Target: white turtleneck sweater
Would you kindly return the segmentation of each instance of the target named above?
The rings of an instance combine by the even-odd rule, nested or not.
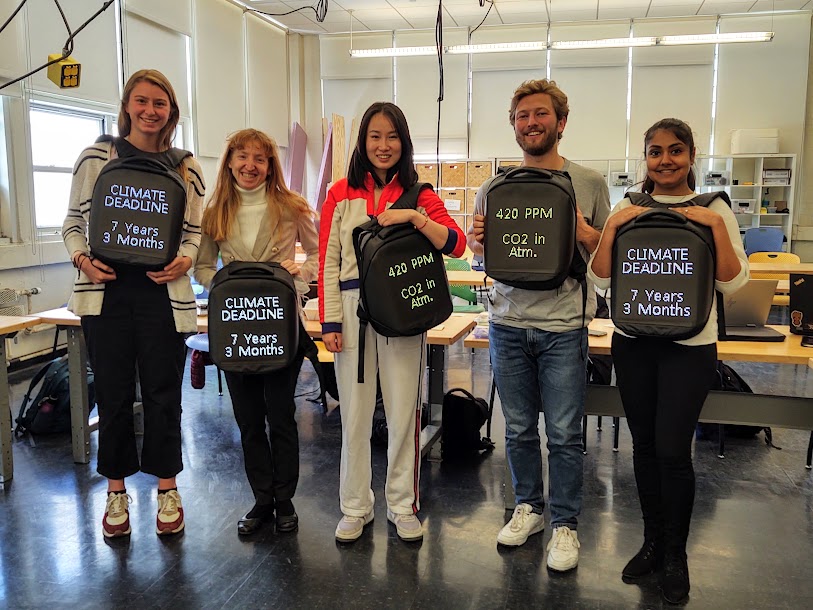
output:
[[[252,252],[256,241],[262,219],[267,209],[266,184],[264,183],[252,190],[247,190],[235,185],[241,199],[241,204],[236,213],[237,229],[237,234],[248,252]]]

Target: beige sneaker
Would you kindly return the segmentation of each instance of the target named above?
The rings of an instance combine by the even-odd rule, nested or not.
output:
[[[397,534],[402,540],[409,541],[414,541],[422,539],[423,535],[423,531],[422,524],[414,514],[397,514],[387,509],[387,516],[388,520],[395,525]]]
[[[368,514],[362,517],[357,517],[344,515],[338,524],[335,532],[335,536],[338,541],[346,542],[355,541],[362,535],[364,527],[373,521],[374,514],[372,509]]]
[[[103,518],[103,535],[109,538],[129,535],[131,531],[129,516],[129,504],[133,499],[125,492],[108,492],[104,517]]]
[[[183,530],[185,525],[181,497],[177,490],[171,490],[164,493],[158,493],[158,511],[156,524],[156,530],[158,535],[166,535],[175,534]]]
[[[547,546],[548,553],[547,562],[547,566],[552,570],[561,572],[571,570],[577,566],[579,558],[579,551],[580,545],[576,531],[566,526],[559,526],[554,529],[553,536]]]
[[[527,541],[528,537],[544,530],[544,515],[533,512],[530,504],[521,503],[515,507],[511,520],[502,528],[497,537],[497,542],[502,545],[509,546],[521,546]]]

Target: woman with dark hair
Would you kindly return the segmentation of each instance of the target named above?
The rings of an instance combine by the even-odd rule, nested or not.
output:
[[[208,290],[216,273],[218,253],[226,265],[238,261],[277,262],[293,276],[299,293],[307,294],[309,282],[316,278],[318,241],[312,210],[304,199],[285,186],[277,145],[269,136],[255,129],[244,129],[230,135],[221,161],[213,194],[203,215],[201,249],[193,275]],[[300,326],[300,346],[293,363],[284,369],[264,374],[225,373],[236,421],[240,430],[245,469],[256,503],[238,522],[238,535],[252,535],[265,523],[274,519],[278,533],[298,530],[298,518],[292,502],[299,476],[299,451],[294,395],[306,345],[312,341]],[[307,257],[301,267],[294,262],[296,241],[301,242]]]
[[[403,193],[417,182],[411,138],[406,120],[400,108],[389,102],[378,102],[369,107],[363,115],[347,178],[339,180],[330,190],[322,209],[320,236],[319,301],[323,340],[328,350],[335,353],[335,365],[341,403],[342,443],[339,493],[343,516],[336,529],[336,539],[345,542],[357,540],[374,517],[374,496],[371,486],[371,455],[370,442],[377,387],[375,379],[379,376],[388,426],[388,466],[385,490],[388,520],[395,525],[398,536],[405,540],[420,540],[423,535],[422,525],[416,516],[419,509],[420,410],[426,336],[386,337],[377,334],[371,326],[367,327],[364,353],[365,383],[357,382],[359,320],[357,314],[359,299],[359,274],[353,242],[353,229],[375,216],[381,226],[410,223],[444,254],[459,257],[467,247],[463,233],[446,211],[443,203],[431,189],[421,190],[416,209],[388,209]]]
[[[624,581],[634,582],[662,568],[661,587],[663,596],[669,603],[680,603],[687,598],[690,587],[686,550],[695,491],[695,479],[692,461],[691,443],[700,412],[715,378],[717,329],[716,303],[712,303],[710,316],[700,333],[682,341],[628,336],[616,328],[612,338],[612,354],[622,401],[633,441],[633,464],[644,523],[644,544],[622,570]],[[727,294],[738,290],[748,279],[749,271],[736,218],[726,202],[718,196],[706,207],[693,204],[695,181],[693,166],[696,151],[691,130],[687,124],[677,119],[664,119],[653,125],[645,134],[646,178],[642,187],[660,206],[682,214],[688,219],[711,230],[716,251],[714,275],[715,290]],[[590,262],[588,275],[599,289],[610,288],[613,244],[619,229],[636,217],[653,209],[636,205],[626,198],[615,206],[605,225],[600,242]]]
[[[105,537],[125,536],[131,533],[125,478],[140,470],[158,477],[158,510],[156,528],[159,535],[179,533],[184,527],[184,514],[175,476],[183,469],[181,453],[181,388],[185,358],[184,333],[196,332],[196,305],[188,273],[198,254],[204,188],[201,169],[190,153],[170,148],[179,118],[179,109],[174,90],[164,75],[155,70],[141,70],[133,74],[125,85],[118,120],[119,138],[106,138],[83,150],[75,165],[68,210],[61,234],[78,274],[68,308],[80,317],[95,378],[96,399],[99,410],[98,472],[107,478],[107,502],[102,524]],[[113,266],[103,263],[89,247],[87,233],[96,182],[104,166],[117,157],[147,158],[156,161],[184,178],[185,200],[167,200],[174,210],[183,209],[182,231],[177,255],[163,268],[153,272],[126,263]],[[137,365],[144,411],[144,434],[140,461],[133,424],[133,409]]]

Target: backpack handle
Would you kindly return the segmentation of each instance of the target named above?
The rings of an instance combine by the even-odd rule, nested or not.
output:
[[[505,172],[505,178],[510,180],[511,179],[518,178],[524,176],[532,176],[536,178],[541,178],[549,180],[552,179],[553,173],[549,170],[537,168],[521,166],[512,168]]]
[[[645,222],[657,218],[667,220],[679,224],[685,224],[689,222],[688,217],[668,209],[654,209],[651,211],[647,212],[636,218],[636,221]]]

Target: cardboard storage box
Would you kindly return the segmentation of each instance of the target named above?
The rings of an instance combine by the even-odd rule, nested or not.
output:
[[[425,183],[429,183],[436,187],[438,186],[437,182],[438,182],[437,164],[416,164],[416,169],[419,178],[419,182]]]
[[[455,163],[441,163],[441,187],[446,188],[466,187],[466,162],[457,162]]]
[[[490,161],[471,161],[467,163],[467,181],[466,186],[470,188],[476,188],[483,184],[487,179],[493,175],[493,163]]]
[[[465,214],[465,189],[441,189],[439,195],[450,215],[457,214]]]
[[[791,173],[791,169],[781,168],[774,169],[764,169],[763,174],[762,183],[767,186],[785,186],[790,185]]]
[[[779,131],[776,127],[767,129],[738,129],[732,130],[731,145],[731,153],[736,154],[755,153],[766,154],[779,153]]]

